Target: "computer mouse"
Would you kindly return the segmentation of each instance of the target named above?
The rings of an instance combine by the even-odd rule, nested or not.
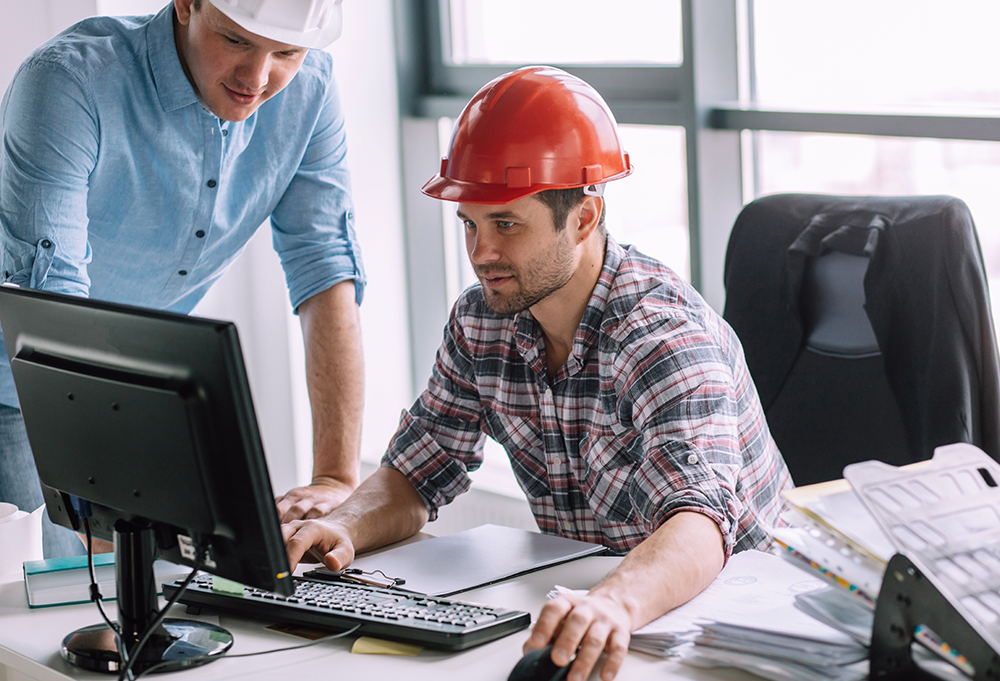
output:
[[[557,666],[550,657],[553,646],[551,644],[542,648],[528,651],[515,666],[508,677],[508,681],[563,681],[567,678],[572,662],[565,666]]]

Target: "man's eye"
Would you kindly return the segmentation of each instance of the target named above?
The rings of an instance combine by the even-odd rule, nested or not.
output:
[[[241,44],[241,41],[227,36],[223,36],[227,43],[231,45],[237,45]]]
[[[498,221],[497,226],[501,229],[510,229],[514,227],[514,223],[509,221]]]
[[[468,230],[475,230],[476,226],[474,222],[470,220],[463,220],[462,223],[465,229]]]

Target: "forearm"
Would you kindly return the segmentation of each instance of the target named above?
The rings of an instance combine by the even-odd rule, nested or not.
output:
[[[423,527],[429,516],[422,499],[404,475],[394,469],[381,467],[370,476],[340,505],[323,517],[305,520],[294,520],[281,526],[287,546],[289,561],[293,567],[307,555],[323,562],[330,570],[340,570],[352,562],[356,554],[378,548],[413,535]]]
[[[306,374],[313,424],[313,479],[324,477],[332,478],[353,489],[358,484],[362,417],[364,398],[364,372],[359,310],[355,300],[354,280],[346,280],[314,296],[300,305],[299,312],[305,344]]]
[[[723,539],[717,524],[707,516],[696,512],[680,512],[671,517],[655,532],[627,555],[623,560],[590,594],[611,599],[623,607],[628,613],[634,630],[688,601],[707,587],[723,567],[724,559]]]
[[[330,514],[330,521],[339,524],[348,530],[356,551],[360,553],[376,549],[411,536],[420,530],[428,521],[428,511],[422,499],[405,476],[394,468],[380,467],[362,483],[347,500]]]

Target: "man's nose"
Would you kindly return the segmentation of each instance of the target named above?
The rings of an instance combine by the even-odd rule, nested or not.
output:
[[[478,230],[475,234],[467,237],[468,243],[469,256],[473,265],[480,265],[496,261],[501,257],[495,239],[485,230]]]
[[[268,83],[270,68],[270,57],[267,55],[262,55],[250,54],[241,63],[236,74],[240,83],[253,92],[259,92],[265,88]]]

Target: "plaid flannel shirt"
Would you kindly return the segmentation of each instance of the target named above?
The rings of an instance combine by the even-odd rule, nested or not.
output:
[[[470,487],[469,473],[481,465],[486,434],[503,445],[541,531],[606,545],[619,555],[628,552],[679,511],[697,511],[716,521],[724,538],[726,559],[735,551],[765,547],[786,506],[780,492],[792,482],[767,425],[736,334],[696,291],[664,265],[630,247],[621,247],[609,236],[603,268],[574,339],[569,359],[549,381],[540,326],[527,310],[512,316],[491,312],[477,284],[463,293],[453,309],[428,387],[402,419],[382,463],[404,473],[426,503],[433,521],[439,508]]]

